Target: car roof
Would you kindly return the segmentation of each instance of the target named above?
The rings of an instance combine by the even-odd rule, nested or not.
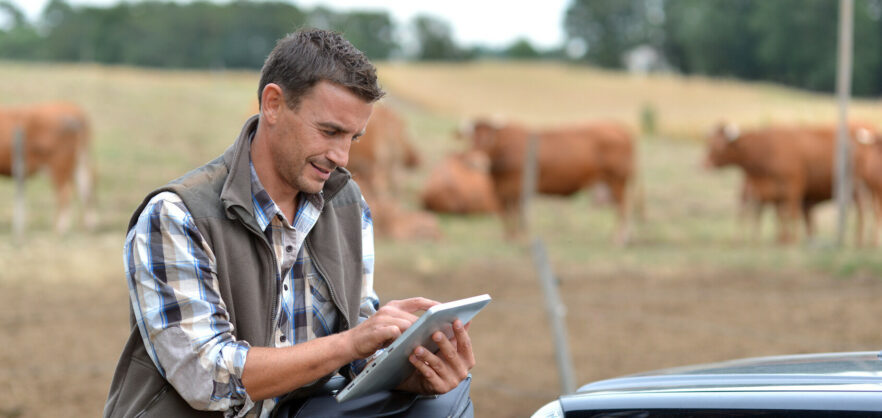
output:
[[[576,394],[560,397],[566,409],[584,409],[683,408],[749,408],[826,410],[878,411],[882,409],[882,362],[876,352],[850,352],[762,357],[667,369],[594,382],[581,387]]]

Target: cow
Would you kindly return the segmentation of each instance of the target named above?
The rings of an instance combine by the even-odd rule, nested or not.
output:
[[[484,152],[476,150],[468,150],[448,155],[432,169],[421,193],[420,199],[424,208],[430,211],[438,213],[469,214],[495,213],[499,211],[499,204],[494,193],[493,182],[489,175],[490,163],[489,159]]]
[[[617,245],[625,245],[629,238],[629,224],[631,197],[629,191],[636,173],[635,160],[635,143],[628,128],[616,122],[602,122],[540,130],[534,130],[517,123],[501,123],[477,118],[462,135],[470,138],[473,149],[486,153],[490,161],[490,175],[493,181],[494,193],[499,201],[506,234],[511,237],[517,237],[523,234],[523,227],[518,220],[521,209],[522,182],[529,139],[534,135],[537,141],[536,165],[537,169],[536,190],[540,194],[568,196],[599,182],[605,185],[609,190],[616,208],[617,218],[613,241]]]
[[[71,199],[75,183],[83,211],[83,222],[87,228],[93,228],[97,220],[93,206],[93,181],[94,173],[89,159],[91,130],[87,116],[81,108],[74,104],[62,102],[52,102],[20,107],[0,108],[0,175],[13,176],[13,141],[17,132],[23,134],[25,175],[30,176],[44,169],[48,171],[55,191],[57,208],[54,222],[56,232],[62,234],[68,231],[71,225]]]
[[[836,128],[826,126],[791,126],[781,125],[742,131],[738,125],[733,123],[719,123],[708,136],[705,163],[707,167],[718,168],[733,165],[741,168],[745,176],[741,192],[741,201],[750,213],[756,231],[763,205],[770,204],[775,206],[779,225],[777,241],[781,243],[790,243],[796,240],[796,226],[801,219],[805,223],[806,236],[811,238],[815,231],[812,215],[813,208],[820,203],[830,200],[833,196],[833,157],[835,153]],[[853,135],[860,125],[852,125],[850,129]],[[863,220],[858,210],[858,228]],[[857,237],[859,243],[861,238],[860,232]]]
[[[388,106],[376,105],[364,133],[350,148],[349,162],[346,167],[352,174],[354,179],[363,190],[368,189],[373,193],[384,198],[395,198],[400,193],[402,170],[417,168],[420,163],[420,156],[410,140],[407,127],[403,119]]]

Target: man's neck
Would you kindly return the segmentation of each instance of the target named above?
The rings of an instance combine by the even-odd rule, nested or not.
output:
[[[260,139],[260,126],[258,126],[258,130],[253,137],[251,145],[251,159],[260,182],[269,196],[278,207],[289,222],[293,222],[293,218],[296,211],[301,193],[285,185],[278,174],[273,172],[274,168],[266,141]]]

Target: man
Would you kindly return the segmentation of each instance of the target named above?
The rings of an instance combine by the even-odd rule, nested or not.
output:
[[[104,416],[182,417],[187,416],[229,416],[294,414],[307,400],[328,395],[320,390],[337,372],[350,378],[417,319],[415,314],[438,303],[424,298],[392,301],[380,308],[373,287],[373,240],[370,213],[359,190],[345,170],[351,143],[363,134],[374,102],[384,94],[377,84],[376,70],[363,54],[335,32],[305,29],[281,39],[263,65],[258,93],[261,113],[248,120],[235,143],[220,157],[149,194],[131,219],[125,250],[125,263],[129,282],[133,328],[114,377]],[[419,346],[409,358],[417,371],[396,389],[417,394],[443,396],[421,398],[412,404],[411,410],[457,399],[456,409],[472,414],[468,397],[469,371],[475,363],[466,328],[457,320],[452,340],[435,333],[440,350],[436,355]]]

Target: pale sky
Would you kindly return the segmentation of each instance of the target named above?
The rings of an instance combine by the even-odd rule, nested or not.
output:
[[[501,47],[509,45],[518,38],[526,38],[535,46],[543,49],[560,46],[563,41],[562,21],[569,0],[532,0],[524,1],[486,0],[332,0],[287,0],[301,7],[310,9],[317,5],[322,5],[336,11],[358,10],[387,10],[399,26],[405,26],[415,15],[425,14],[437,17],[451,25],[455,41],[460,45],[465,46],[483,45],[491,47]],[[40,13],[48,0],[11,0],[32,19]],[[104,6],[117,3],[120,0],[68,0],[69,5],[95,5]]]

